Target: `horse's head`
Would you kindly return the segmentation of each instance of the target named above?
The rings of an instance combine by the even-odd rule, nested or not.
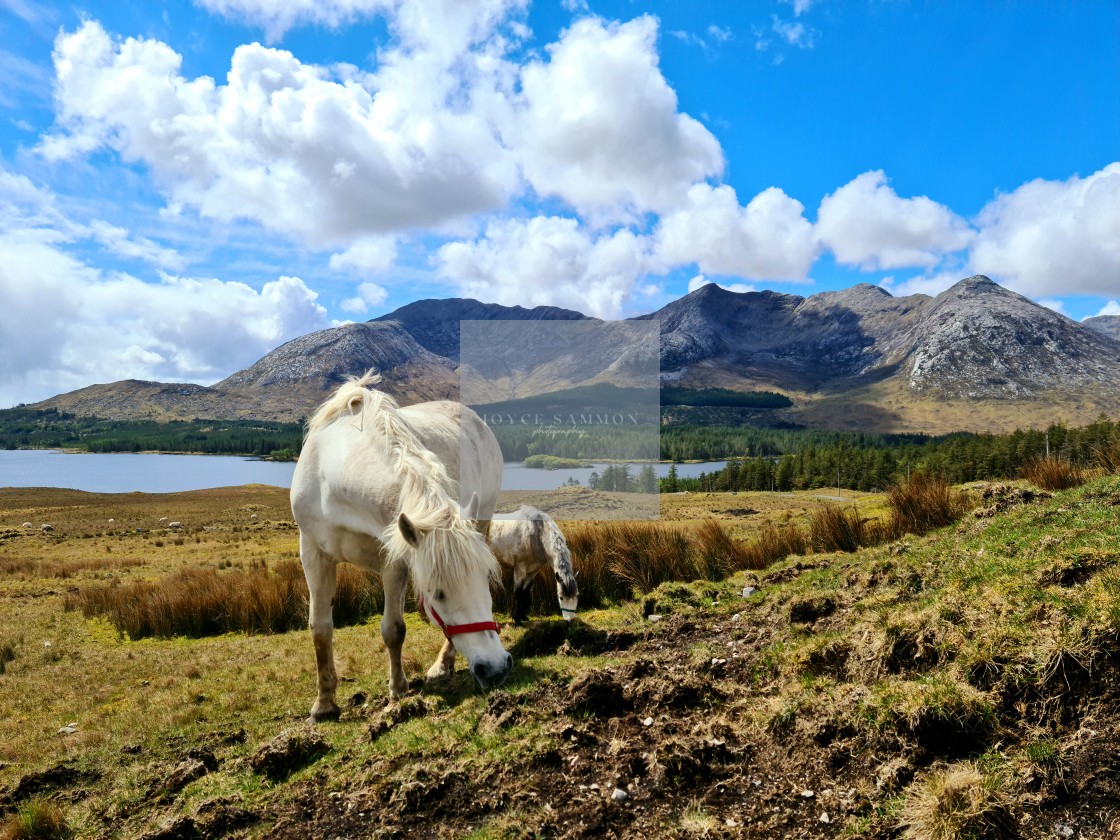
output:
[[[484,538],[467,519],[456,517],[450,524],[428,528],[421,527],[402,512],[396,522],[400,535],[413,548],[412,573],[422,610],[431,621],[442,629],[457,651],[466,658],[471,674],[483,690],[504,684],[512,666],[512,657],[503,649],[492,611],[491,582],[498,577],[498,565]]]
[[[560,610],[564,618],[570,621],[575,617],[578,604],[578,584],[573,568],[570,550],[566,540],[559,528],[554,522],[550,522],[547,539],[548,551],[553,557],[554,576]]]
[[[578,604],[578,586],[574,574],[568,577],[556,571],[555,576],[559,606],[564,619],[571,621],[576,615]]]

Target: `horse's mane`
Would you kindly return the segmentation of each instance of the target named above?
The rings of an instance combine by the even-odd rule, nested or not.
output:
[[[399,511],[405,513],[418,532],[425,532],[418,550],[414,550],[400,532],[396,516],[383,533],[382,539],[389,562],[400,562],[411,558],[413,575],[418,586],[455,588],[465,579],[481,571],[493,579],[498,575],[497,563],[480,534],[464,517],[457,502],[458,486],[435,455],[423,445],[402,417],[398,403],[388,394],[366,387],[380,382],[381,377],[371,369],[362,377],[350,377],[317,411],[308,424],[307,434],[311,435],[343,417],[353,417],[364,434],[386,448],[399,485]]]

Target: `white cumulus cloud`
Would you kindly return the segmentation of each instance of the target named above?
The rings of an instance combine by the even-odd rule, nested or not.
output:
[[[729,186],[714,187],[701,182],[689,189],[686,203],[678,209],[663,216],[655,233],[657,259],[668,268],[695,263],[704,273],[761,280],[805,280],[818,252],[811,223],[804,217],[802,204],[774,186],[755,196],[745,207],[740,206],[735,191]]]
[[[350,313],[360,315],[367,313],[371,307],[376,307],[384,303],[388,296],[387,290],[376,284],[368,282],[359,284],[356,296],[345,300],[340,304],[343,310]]]
[[[700,122],[678,111],[677,97],[658,67],[656,19],[646,16],[624,23],[609,23],[595,17],[578,20],[548,50],[550,60],[530,63],[521,73],[524,103],[509,134],[530,183],[541,196],[559,196],[584,216],[604,215],[614,220],[631,213],[668,209],[681,201],[690,185],[722,171],[724,162],[719,142]]]
[[[329,260],[330,269],[346,270],[362,273],[366,272],[381,273],[388,271],[393,265],[396,258],[396,241],[391,237],[365,237],[358,240],[344,251],[332,254]]]
[[[1080,294],[1114,295],[1120,292],[1120,161],[1086,177],[1074,177],[1064,181],[1033,180],[989,203],[975,219],[980,231],[969,258],[973,271],[997,277],[1016,291],[1029,296]]]
[[[627,229],[593,238],[575,219],[562,217],[536,217],[528,220],[495,220],[488,225],[483,237],[470,241],[448,243],[440,248],[436,257],[441,275],[456,283],[464,296],[511,305],[533,306],[555,305],[606,318],[618,317],[646,263],[645,242]]]
[[[26,178],[0,169],[0,301],[0,406],[40,400],[66,390],[128,378],[212,382],[248,365],[284,341],[330,325],[324,308],[316,302],[316,293],[297,277],[281,277],[256,289],[241,283],[160,273],[159,282],[146,282],[127,273],[104,271],[69,252],[72,245],[90,243],[112,253],[136,246],[138,258],[167,262],[164,248],[106,223],[76,224],[58,210],[53,195]]]
[[[835,256],[838,262],[870,270],[912,267],[933,268],[948,254],[965,248],[973,241],[974,233],[966,222],[947,207],[926,197],[902,198],[888,185],[886,176],[880,169],[861,174],[823,199],[820,205],[816,230],[818,238]]]
[[[101,147],[113,148],[124,160],[145,163],[176,204],[196,207],[203,215],[222,220],[247,218],[321,248],[345,243],[356,237],[438,224],[503,204],[518,184],[516,164],[498,139],[488,102],[460,101],[461,83],[440,62],[451,58],[439,53],[386,51],[376,77],[333,77],[325,68],[302,63],[289,52],[251,44],[236,48],[225,86],[208,77],[186,78],[181,73],[181,57],[160,41],[130,38],[118,43],[95,21],[87,21],[75,32],[61,34],[55,44],[57,131],[43,139],[39,149],[50,159],[78,157]],[[462,73],[482,90],[499,84],[498,56],[474,52],[475,68],[460,54]]]
[[[1120,301],[1116,300],[1109,300],[1096,315],[1099,316],[1120,316]]]

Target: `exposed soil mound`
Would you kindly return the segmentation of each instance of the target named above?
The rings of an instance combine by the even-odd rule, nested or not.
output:
[[[318,731],[309,727],[285,730],[273,740],[256,751],[250,759],[250,765],[255,772],[275,781],[283,780],[289,775],[313,762],[327,753],[331,748]]]

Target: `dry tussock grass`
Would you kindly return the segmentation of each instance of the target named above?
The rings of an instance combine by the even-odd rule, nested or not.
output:
[[[963,516],[968,507],[968,500],[965,494],[953,490],[944,479],[916,471],[906,482],[897,484],[889,489],[887,499],[892,514],[888,528],[892,539],[908,533],[920,535],[955,522]]]
[[[60,808],[56,805],[45,800],[33,799],[21,807],[0,826],[0,840],[66,840],[74,834],[68,825]]]
[[[1025,465],[1022,470],[1022,476],[1040,489],[1051,491],[1062,490],[1080,486],[1085,483],[1087,477],[1083,469],[1067,461],[1054,457],[1046,457],[1032,460]]]
[[[579,581],[581,606],[597,606],[631,597],[635,592],[646,594],[666,581],[719,580],[741,569],[757,567],[751,553],[740,543],[732,539],[717,520],[706,520],[694,529],[660,523],[623,521],[572,524],[565,531]],[[550,591],[549,596],[554,602],[555,594]]]
[[[933,772],[922,781],[910,786],[902,812],[902,823],[905,827],[905,837],[914,840],[1004,840],[1019,836],[1016,823],[1000,790],[998,780],[984,776],[974,763],[964,763]]]
[[[811,515],[809,527],[809,543],[814,551],[823,553],[834,552],[853,552],[864,546],[873,544],[871,531],[855,508],[832,505],[824,505]]]
[[[185,636],[195,638],[232,632],[279,633],[307,626],[308,593],[300,565],[286,560],[271,570],[262,563],[246,569],[185,568],[157,580],[86,588],[67,595],[64,604],[66,611],[79,610],[86,616],[103,616],[130,639]],[[338,587],[333,610],[336,627],[358,622],[382,611],[380,587],[365,573],[344,564],[339,566]]]
[[[144,564],[140,559],[120,557],[97,557],[39,558],[24,556],[6,556],[0,556],[0,576],[20,576],[26,578],[53,578],[66,579],[84,572],[101,572],[134,567]]]

